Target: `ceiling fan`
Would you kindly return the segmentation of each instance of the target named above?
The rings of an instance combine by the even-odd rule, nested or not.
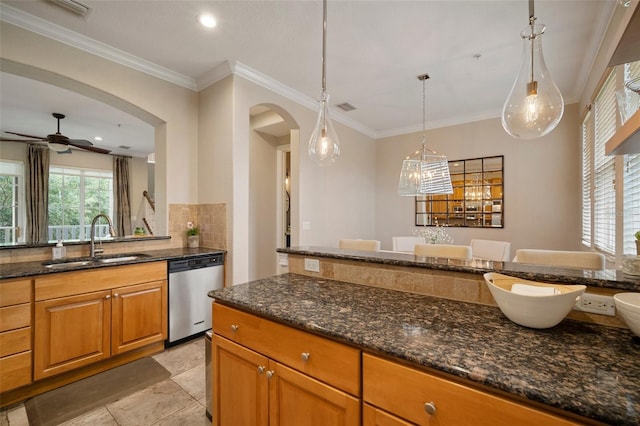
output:
[[[56,113],[52,113],[53,117],[57,119],[57,132],[54,134],[50,134],[45,137],[41,137],[13,132],[4,132],[6,133],[27,138],[31,138],[27,140],[23,139],[13,139],[1,138],[0,141],[19,142],[31,143],[32,142],[47,142],[50,148],[61,154],[71,153],[71,147],[79,148],[85,150],[103,154],[107,154],[112,151],[103,148],[95,147],[90,141],[81,139],[71,139],[65,136],[60,133],[60,120],[65,118],[65,114]]]

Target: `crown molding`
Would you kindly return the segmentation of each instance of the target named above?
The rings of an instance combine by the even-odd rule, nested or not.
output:
[[[17,26],[73,47],[122,65],[156,77],[169,82],[195,91],[197,88],[195,80],[191,78],[128,53],[72,31],[4,4],[0,2],[0,20]]]

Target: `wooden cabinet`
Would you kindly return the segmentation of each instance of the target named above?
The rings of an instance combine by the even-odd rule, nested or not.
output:
[[[554,425],[576,425],[581,424],[503,397],[484,392],[478,389],[420,370],[367,354],[363,354],[363,400],[370,405],[393,415],[392,419],[377,420],[364,425],[400,425],[404,423],[393,423],[392,420],[398,421],[405,420],[414,424],[443,426],[448,425],[462,426],[467,425],[480,426],[517,425],[521,426]]]
[[[234,425],[249,425],[296,426],[309,424],[360,425],[360,350],[333,341],[214,303],[213,310],[213,400],[214,424],[218,426]]]
[[[167,286],[165,261],[137,265],[46,275],[35,279],[34,379],[39,380],[97,362],[165,339],[167,334]]]
[[[0,283],[0,393],[32,383],[31,319],[32,299],[32,281],[29,279],[6,280]]]

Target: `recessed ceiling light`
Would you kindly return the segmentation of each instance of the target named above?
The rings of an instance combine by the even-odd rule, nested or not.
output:
[[[200,15],[199,15],[198,19],[201,25],[208,28],[213,28],[218,24],[212,14],[204,13]]]
[[[102,141],[103,140],[102,137],[98,136],[96,136],[95,135],[94,140],[98,141]]]

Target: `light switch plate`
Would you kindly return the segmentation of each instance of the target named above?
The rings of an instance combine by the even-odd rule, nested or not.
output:
[[[316,272],[320,273],[320,264],[318,259],[311,259],[305,258],[304,261],[304,269],[307,271]]]

